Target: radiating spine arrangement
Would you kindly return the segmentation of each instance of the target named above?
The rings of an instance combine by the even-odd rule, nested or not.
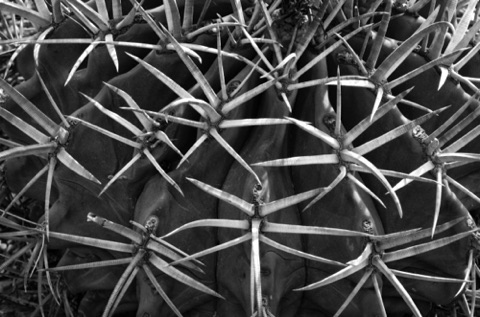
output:
[[[479,270],[476,264],[480,242],[476,221],[480,207],[479,165],[480,59],[478,0],[464,1],[422,0],[223,0],[213,1],[41,0],[19,1],[0,0],[2,47],[8,48],[7,71],[14,66],[24,80],[14,85],[0,77],[0,110],[2,181],[0,236],[9,247],[3,252],[0,267],[7,292],[37,290],[32,315],[53,316],[54,306],[66,316],[96,315],[258,317],[363,316],[474,316],[477,310],[476,280]]]

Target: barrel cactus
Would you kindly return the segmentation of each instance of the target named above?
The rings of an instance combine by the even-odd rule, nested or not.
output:
[[[13,2],[0,0],[1,22],[7,38],[1,42],[22,81],[13,82],[0,78],[0,111],[2,176],[1,229],[3,261],[0,265],[5,300],[34,291],[33,314],[55,316],[293,316],[475,316],[477,260],[480,239],[476,222],[480,205],[478,173],[479,159],[480,71],[478,1],[314,0],[121,1],[39,0]]]

